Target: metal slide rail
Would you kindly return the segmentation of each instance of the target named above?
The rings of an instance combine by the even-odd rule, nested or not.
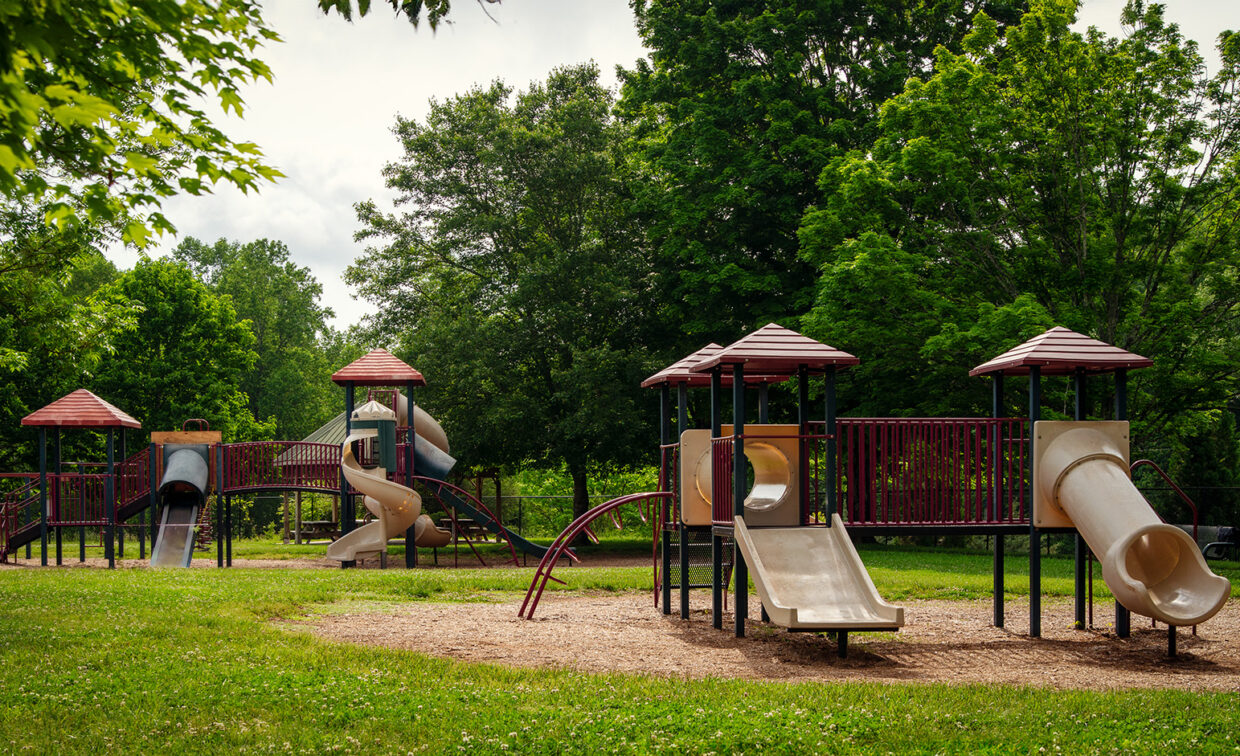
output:
[[[0,492],[0,563],[7,562],[7,555],[16,550],[18,537],[38,528],[39,524],[40,485],[38,474],[20,473],[0,474],[0,487],[7,489]]]
[[[511,560],[514,566],[520,566],[520,561],[508,530],[498,518],[476,497],[465,489],[437,478],[415,475],[412,480],[419,482],[432,491],[444,510],[452,520],[455,533],[461,532],[457,525],[456,509],[447,498],[442,495],[444,489],[456,497],[468,503],[479,512],[490,518],[497,530],[497,534],[503,537],[510,550]],[[466,536],[466,541],[480,561],[485,562],[474,547],[472,542]],[[402,476],[396,479],[398,483],[404,480]]]
[[[674,495],[667,491],[630,494],[611,500],[591,509],[577,518],[557,536],[554,542],[540,561],[533,579],[518,613],[520,617],[531,620],[548,581],[554,579],[551,573],[561,557],[568,553],[569,544],[594,520],[624,505],[639,502],[649,502],[654,499],[669,499]]]
[[[1029,519],[1026,497],[1026,421],[1018,418],[842,418],[838,420],[837,494],[842,519],[851,526],[989,526],[1028,525]]]
[[[1161,477],[1190,509],[1193,517],[1193,542],[1198,543],[1199,514],[1195,503],[1182,489],[1162,468],[1150,459],[1138,459],[1130,464],[1130,475],[1141,467],[1150,467]]]
[[[116,506],[118,510],[129,507],[138,502],[149,497],[151,491],[150,474],[152,461],[149,447],[142,449],[116,465],[117,482],[116,499]]]
[[[339,445],[307,442],[263,441],[226,444],[221,445],[224,451],[224,494],[277,490],[297,490],[327,493],[339,493],[341,452]]]

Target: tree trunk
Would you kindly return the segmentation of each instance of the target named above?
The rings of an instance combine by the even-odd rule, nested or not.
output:
[[[570,473],[573,481],[573,516],[574,520],[589,510],[588,485],[586,472],[582,469],[571,469]],[[583,532],[576,537],[572,545],[580,546],[590,542]]]

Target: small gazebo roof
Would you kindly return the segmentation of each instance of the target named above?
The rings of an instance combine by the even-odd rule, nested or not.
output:
[[[24,426],[46,427],[121,428],[141,428],[141,424],[130,415],[85,389],[79,389],[24,417],[20,424]]]
[[[724,348],[718,344],[712,342],[651,376],[641,383],[641,387],[645,388],[666,385],[685,385],[689,387],[710,386],[710,375],[692,371],[693,367],[703,360],[713,356]],[[787,380],[788,375],[745,375],[746,384],[775,383]],[[724,374],[723,379],[724,385],[731,385],[732,379],[731,374]]]
[[[860,360],[855,356],[776,324],[770,323],[697,363],[690,369],[696,373],[706,372],[717,366],[743,364],[745,371],[757,374],[794,374],[799,367],[820,370],[832,366],[846,366],[859,364]]]
[[[1057,326],[970,370],[969,376],[978,376],[1002,372],[1007,375],[1028,375],[1031,367],[1038,366],[1042,375],[1067,375],[1081,369],[1094,373],[1112,372],[1117,370],[1152,367],[1152,360],[1098,340],[1083,335],[1061,326]]]
[[[337,371],[330,377],[333,382],[340,385],[348,383],[364,386],[397,386],[412,382],[416,386],[425,386],[426,382],[422,374],[384,349],[374,349],[369,353]]]

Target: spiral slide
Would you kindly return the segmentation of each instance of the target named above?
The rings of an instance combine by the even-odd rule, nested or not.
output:
[[[386,550],[389,539],[402,537],[408,529],[416,524],[415,534],[423,534],[429,539],[433,535],[438,539],[442,533],[429,518],[421,514],[421,498],[418,493],[407,487],[387,479],[387,470],[380,466],[371,470],[363,469],[352,452],[353,442],[378,436],[378,430],[374,428],[354,429],[342,445],[341,469],[349,484],[364,495],[365,506],[378,519],[342,536],[328,547],[327,558],[340,561],[351,561],[375,555]],[[353,417],[358,420],[395,420],[394,412],[376,402],[371,402],[356,410]]]
[[[1196,625],[1214,616],[1230,597],[1230,581],[1210,571],[1195,542],[1185,531],[1162,522],[1130,479],[1128,422],[1043,421],[1035,424],[1034,461],[1034,517],[1037,528],[1075,527],[1101,562],[1104,580],[1118,601],[1131,611],[1174,626]]]

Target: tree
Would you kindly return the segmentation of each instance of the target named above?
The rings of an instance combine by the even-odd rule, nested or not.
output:
[[[437,29],[439,24],[446,20],[451,8],[451,0],[385,0],[395,12],[404,16],[417,29],[422,18],[422,14],[425,9],[427,22],[433,31]],[[318,0],[319,5],[325,14],[335,11],[347,20],[351,20],[354,10],[353,0]],[[365,15],[369,12],[371,0],[358,0],[357,7],[358,15]],[[498,4],[502,0],[484,0],[490,4]],[[476,0],[481,7],[483,0]]]
[[[90,235],[57,232],[47,228],[37,213],[11,213],[0,215],[4,241],[0,241],[0,426],[9,430],[0,437],[0,470],[33,469],[37,466],[36,433],[20,426],[21,418],[51,401],[89,383],[99,363],[112,348],[116,334],[134,325],[137,313],[132,304],[102,302],[94,294],[116,276],[115,268],[94,246]]]
[[[398,344],[399,353],[425,373],[429,385],[424,401],[446,424],[456,457],[478,464],[532,464],[567,469],[574,482],[574,509],[579,515],[587,505],[587,475],[592,468],[633,463],[650,439],[651,415],[637,386],[650,367],[643,355],[643,316],[649,304],[649,266],[630,213],[623,152],[624,131],[611,115],[612,97],[598,82],[595,65],[556,69],[546,81],[516,95],[500,82],[432,105],[424,123],[399,118],[395,130],[404,148],[403,159],[384,168],[388,186],[397,191],[401,214],[383,214],[374,203],[359,204],[360,238],[377,242],[349,270],[346,278],[380,309],[369,322],[378,338]]]
[[[246,190],[281,175],[263,163],[256,145],[233,141],[213,125],[196,99],[211,96],[227,112],[243,113],[239,90],[244,84],[272,77],[266,65],[252,56],[259,45],[279,38],[262,21],[259,3],[247,0],[48,0],[0,0],[0,192],[22,201],[47,204],[47,220],[60,226],[86,222],[118,224],[126,240],[142,244],[150,230],[171,231],[173,227],[158,211],[160,200],[177,193],[201,194],[220,180]]]
[[[852,388],[864,412],[971,411],[985,402],[982,382],[965,378],[966,370],[1054,323],[1153,358],[1155,367],[1134,374],[1132,403],[1144,444],[1163,444],[1173,458],[1183,454],[1182,439],[1204,423],[1195,415],[1222,407],[1236,395],[1240,341],[1240,248],[1236,231],[1240,216],[1239,131],[1240,35],[1220,34],[1221,70],[1207,78],[1197,47],[1163,19],[1161,6],[1130,2],[1123,13],[1126,38],[1071,31],[1075,3],[1043,0],[1002,36],[993,20],[980,13],[960,55],[940,48],[932,77],[910,80],[904,92],[884,105],[873,146],[833,160],[819,180],[826,200],[807,216],[801,232],[804,259],[820,271],[818,301],[804,323],[807,331],[863,357]]]
[[[144,309],[134,328],[114,338],[114,352],[104,359],[90,388],[137,418],[147,431],[179,429],[186,418],[204,418],[230,442],[269,438],[275,423],[255,421],[239,383],[258,357],[253,350],[255,338],[246,324],[238,321],[230,299],[212,292],[184,263],[165,259],[142,260],[99,293],[104,301],[139,304]]]
[[[798,257],[796,232],[805,209],[822,197],[816,179],[832,158],[872,142],[878,105],[901,90],[907,77],[927,72],[936,45],[957,48],[973,12],[981,7],[1000,21],[1015,21],[1024,1],[914,0],[910,2],[857,2],[853,0],[776,0],[759,4],[743,0],[634,0],[638,28],[652,56],[623,73],[622,113],[633,123],[646,173],[642,200],[663,275],[658,301],[664,303],[667,318],[695,337],[678,348],[680,355],[710,339],[727,343],[751,327],[805,312],[812,305],[814,268]]]
[[[230,297],[239,319],[247,321],[255,337],[256,363],[241,376],[240,387],[247,397],[254,417],[275,419],[277,436],[290,439],[302,438],[340,410],[329,377],[332,371],[320,342],[327,334],[332,311],[319,303],[323,288],[308,269],[292,262],[288,248],[281,242],[263,239],[243,244],[220,239],[211,247],[194,238],[187,238],[173,251],[176,258],[186,263],[217,293]]]
[[[46,205],[46,220],[54,225],[103,224],[118,228],[124,240],[142,246],[150,233],[176,230],[159,211],[161,200],[179,193],[199,195],[221,181],[247,191],[283,175],[265,163],[256,144],[232,140],[211,121],[199,100],[215,100],[225,113],[243,114],[242,86],[272,77],[268,66],[253,55],[263,44],[280,39],[261,17],[261,2],[251,0],[0,0],[0,194],[23,202]],[[424,10],[432,30],[447,17],[450,0],[388,0],[416,28]],[[353,0],[317,0],[322,10],[352,17]],[[359,15],[368,13],[371,0],[357,0]]]

